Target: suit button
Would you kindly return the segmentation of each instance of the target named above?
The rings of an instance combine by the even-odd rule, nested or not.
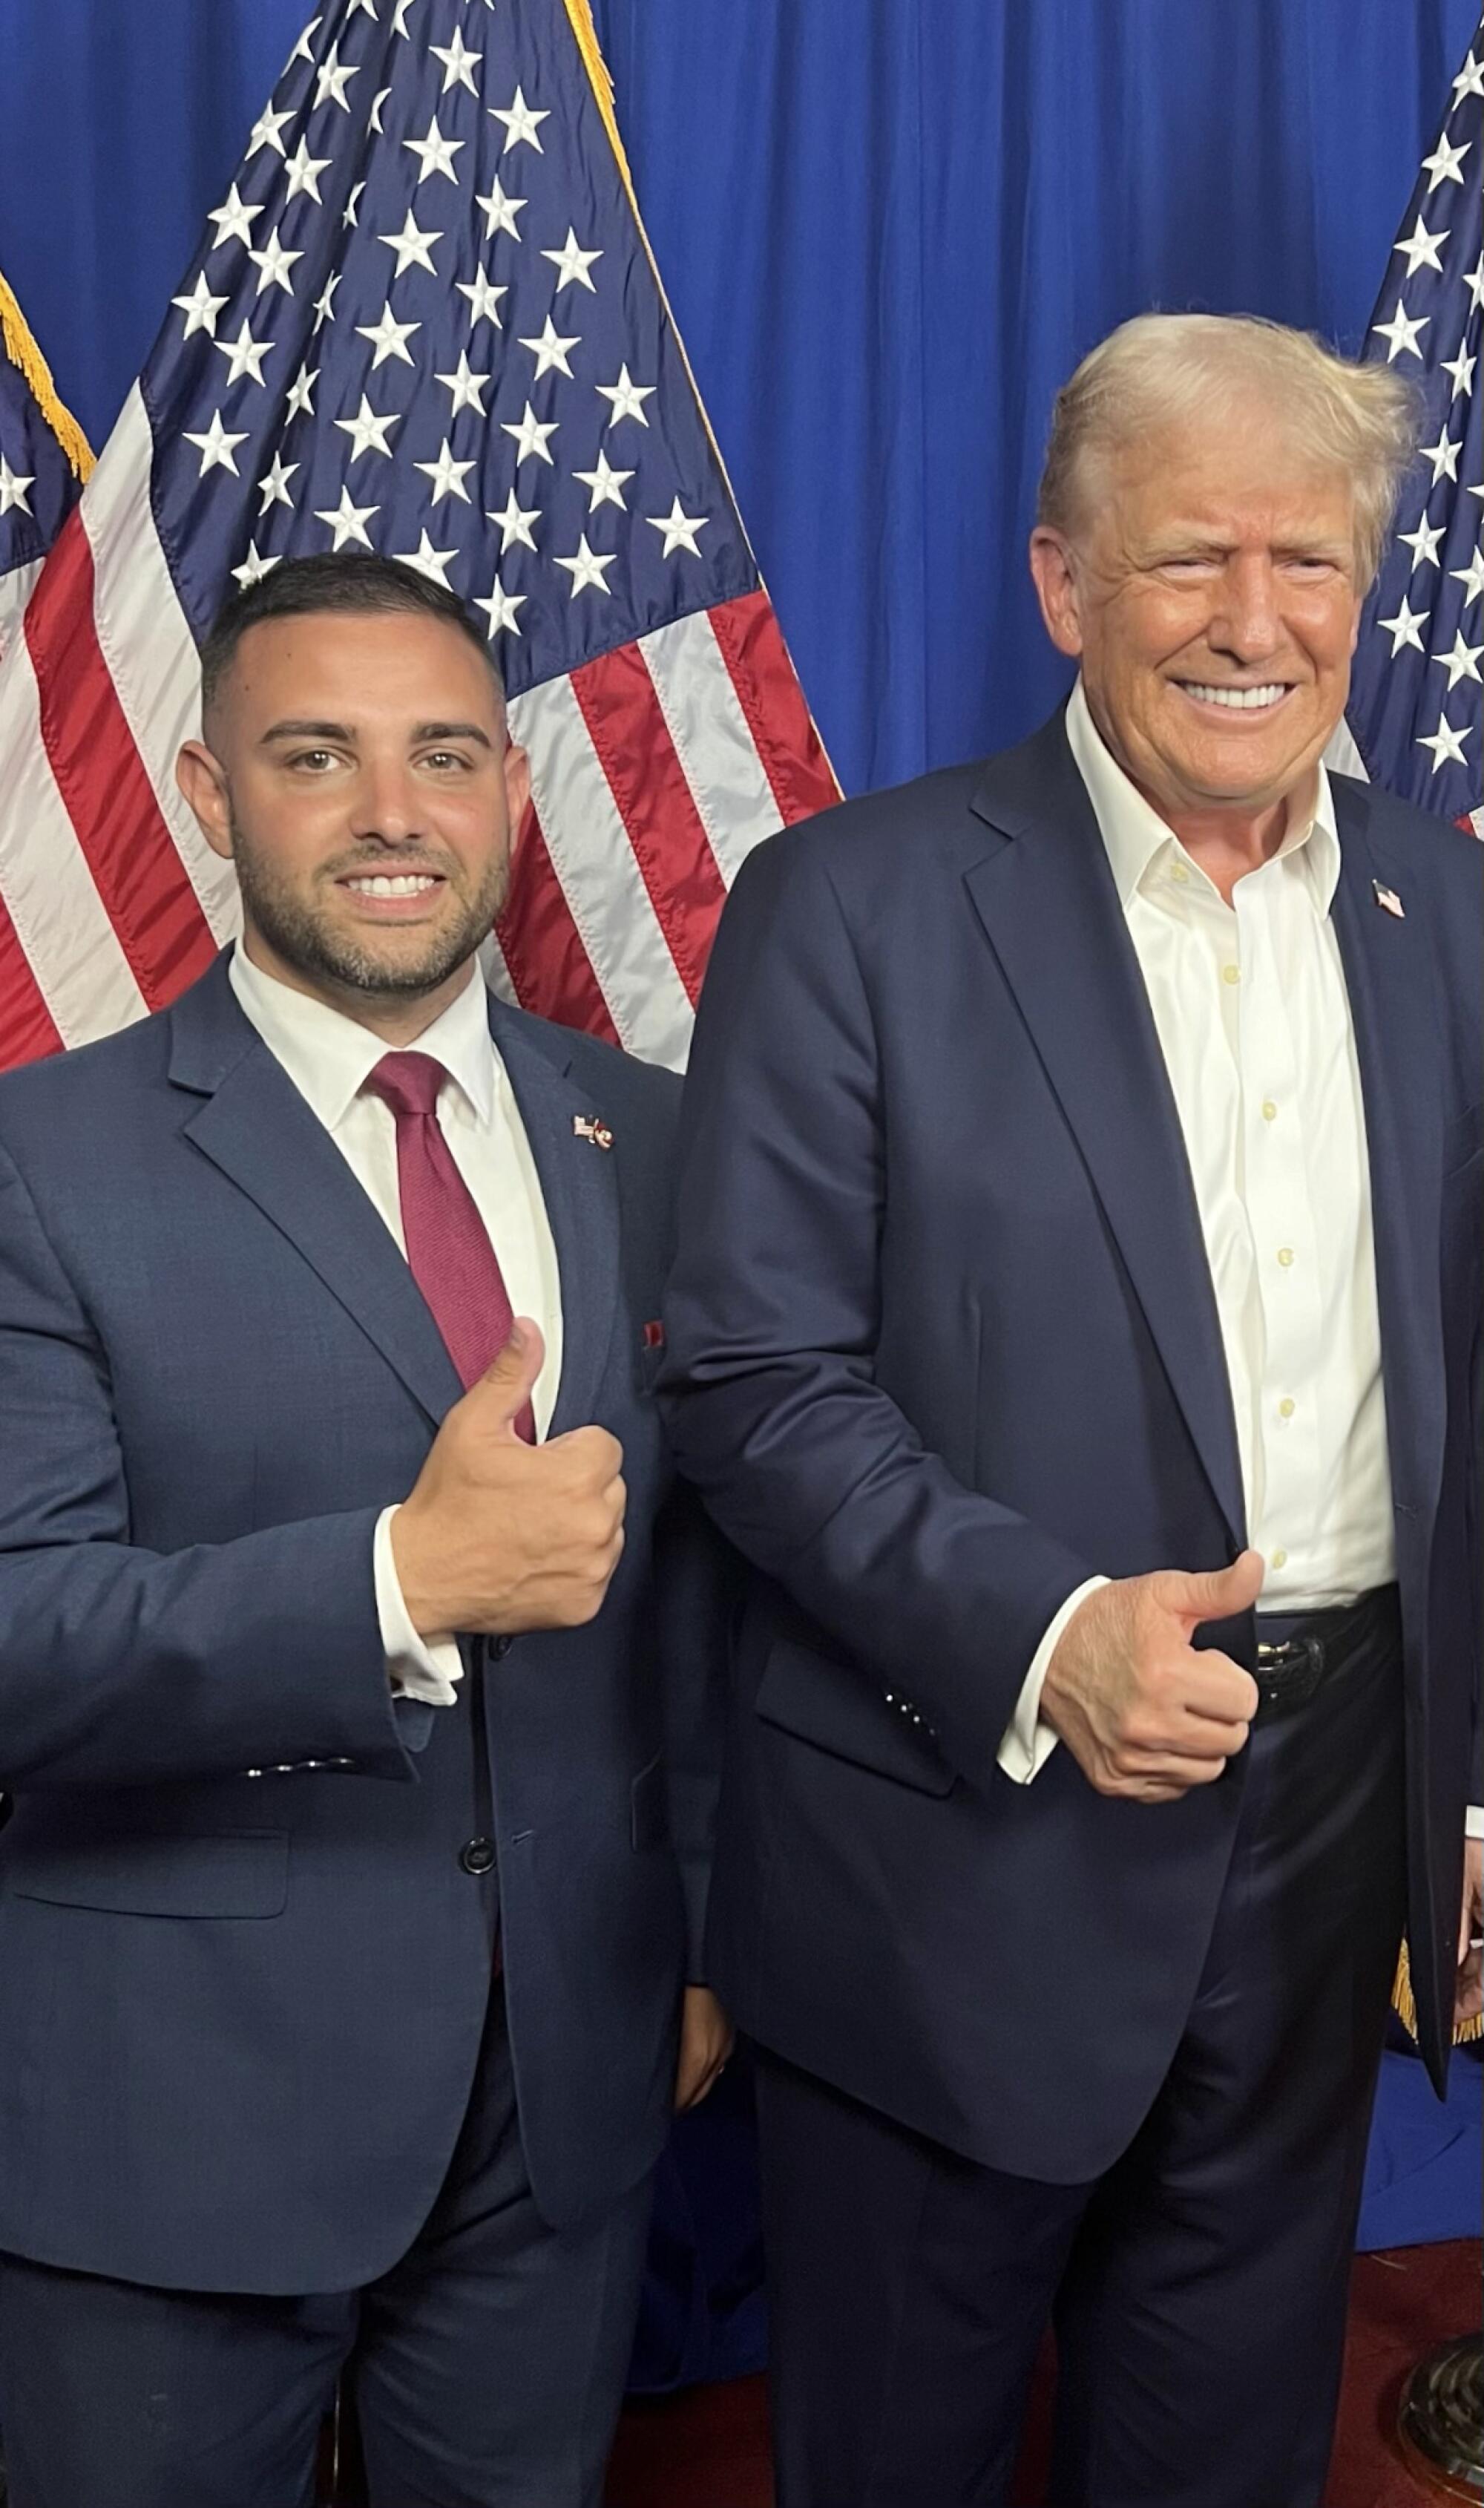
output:
[[[509,1635],[498,1635],[488,1640],[488,1652],[490,1659],[495,1660],[503,1659],[510,1651],[513,1641]]]
[[[489,1873],[496,1863],[496,1851],[493,1841],[487,1837],[481,1836],[468,1841],[459,1853],[458,1860],[461,1868],[468,1874],[479,1877]]]

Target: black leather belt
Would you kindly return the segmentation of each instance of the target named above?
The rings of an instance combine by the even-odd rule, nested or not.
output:
[[[1259,1716],[1266,1720],[1307,1705],[1329,1677],[1342,1670],[1361,1646],[1376,1641],[1399,1644],[1400,1625],[1397,1590],[1394,1584],[1371,1592],[1353,1604],[1320,1612],[1285,1615],[1258,1615],[1255,1677],[1259,1691]]]

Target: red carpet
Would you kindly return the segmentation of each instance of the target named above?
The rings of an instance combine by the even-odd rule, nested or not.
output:
[[[1421,2351],[1479,2323],[1480,2249],[1475,2241],[1357,2258],[1353,2291],[1345,2389],[1334,2463],[1324,2508],[1416,2508],[1422,2494],[1401,2466],[1385,2436],[1403,2377]],[[763,2381],[748,2379],[631,2407],[625,2417],[610,2475],[609,2508],[772,2508]],[[1015,2496],[1024,2508],[1041,2501],[1051,2378],[1049,2362],[1037,2385],[1029,2447]]]

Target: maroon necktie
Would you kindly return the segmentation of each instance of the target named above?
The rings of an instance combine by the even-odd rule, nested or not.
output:
[[[401,1214],[408,1263],[467,1390],[505,1346],[511,1334],[514,1314],[498,1261],[480,1213],[446,1142],[435,1112],[446,1070],[433,1056],[416,1051],[384,1054],[364,1084],[389,1106],[395,1120]],[[515,1421],[518,1436],[534,1443],[534,1420],[528,1401]]]

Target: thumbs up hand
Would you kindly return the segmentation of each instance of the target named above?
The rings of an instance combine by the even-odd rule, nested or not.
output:
[[[472,1405],[482,1430],[489,1435],[516,1437],[519,1418],[529,1402],[544,1360],[544,1339],[538,1327],[528,1318],[515,1318],[506,1344],[464,1397],[464,1403]]]
[[[545,1355],[540,1328],[523,1316],[495,1360],[446,1416],[413,1490],[391,1520],[391,1548],[406,1606],[418,1635],[491,1634],[582,1625],[597,1616],[622,1552],[626,1498],[620,1444],[604,1430],[591,1425],[535,1446],[523,1441],[516,1424],[530,1396]]]
[[[1091,1784],[1102,1793],[1148,1803],[1176,1800],[1194,1786],[1212,1783],[1247,1742],[1259,1698],[1251,1675],[1217,1650],[1197,1651],[1190,1641],[1201,1623],[1236,1617],[1254,1605],[1264,1578],[1261,1556],[1249,1550],[1223,1571],[1164,1571],[1113,1582],[1086,1597],[1061,1636],[1046,1674],[1039,1711],[1067,1744]]]

